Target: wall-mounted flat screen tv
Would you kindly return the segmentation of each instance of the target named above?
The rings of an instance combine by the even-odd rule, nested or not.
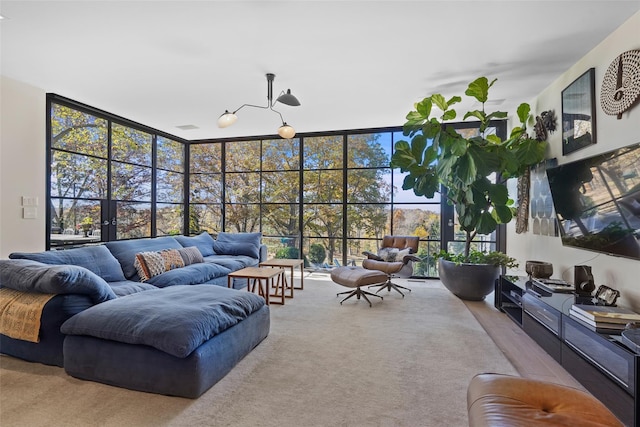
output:
[[[606,253],[640,260],[640,143],[609,152],[546,169],[563,245]]]

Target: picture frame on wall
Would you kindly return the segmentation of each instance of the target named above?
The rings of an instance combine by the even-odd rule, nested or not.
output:
[[[580,149],[596,143],[596,120],[595,85],[595,68],[590,68],[562,91],[562,154],[566,155]]]

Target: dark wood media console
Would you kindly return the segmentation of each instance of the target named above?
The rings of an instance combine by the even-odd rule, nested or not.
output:
[[[605,405],[624,423],[629,426],[640,427],[640,414],[638,406],[640,355],[623,345],[619,335],[598,334],[569,317],[569,310],[574,303],[583,303],[577,295],[570,293],[551,293],[536,286],[525,277],[502,276],[496,281],[495,292],[495,307],[505,313],[588,390]]]

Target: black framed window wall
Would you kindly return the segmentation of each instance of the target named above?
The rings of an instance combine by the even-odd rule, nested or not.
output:
[[[437,277],[436,262],[433,255],[441,249],[454,250],[464,242],[452,209],[437,192],[433,199],[415,196],[412,190],[402,190],[403,174],[389,167],[394,144],[403,138],[401,127],[310,133],[288,140],[271,135],[260,137],[189,141],[54,94],[47,94],[47,178],[47,249],[112,240],[207,232],[215,236],[219,231],[240,232],[261,231],[271,257],[305,257],[309,268],[325,269],[344,264],[360,265],[365,251],[377,252],[384,234],[420,236],[419,256],[425,260],[413,268],[416,276]],[[478,236],[475,246],[483,250],[504,248],[504,226],[490,236]],[[461,133],[477,133],[477,127],[470,122],[455,125]],[[499,122],[490,130],[504,136],[507,124]]]
[[[46,249],[58,249],[112,240],[182,234],[185,228],[185,216],[188,160],[185,149],[187,141],[126,119],[54,94],[47,94],[47,224]]]
[[[435,254],[442,248],[455,249],[463,237],[455,224],[454,210],[437,193],[433,199],[415,196],[412,190],[402,190],[403,174],[389,167],[394,143],[404,138],[400,127],[302,134],[291,140],[276,139],[272,136],[234,139],[193,141],[191,145],[191,202],[189,216],[195,219],[201,228],[190,230],[196,233],[204,230],[214,233],[219,230],[229,231],[262,232],[271,257],[305,257],[309,268],[321,270],[344,264],[361,265],[364,251],[377,252],[384,234],[420,236],[419,255],[425,261],[414,266],[414,275],[425,277],[437,277]],[[208,193],[208,199],[203,201],[194,182],[205,181],[206,169],[194,171],[193,165],[197,162],[206,165],[211,163],[197,160],[202,152],[216,152],[214,165],[221,165],[218,191]],[[475,245],[479,248],[496,249],[498,232],[490,236],[479,236]],[[214,220],[208,222],[202,214],[204,205],[217,212]],[[462,132],[467,125],[461,124]]]

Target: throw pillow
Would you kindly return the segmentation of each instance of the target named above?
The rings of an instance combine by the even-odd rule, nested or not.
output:
[[[189,246],[191,247],[186,247],[178,250],[181,256],[185,266],[197,263],[201,263],[204,262],[203,256],[197,246]]]
[[[214,255],[213,244],[214,238],[205,231],[200,234],[196,236],[175,236],[175,238],[182,246],[187,247],[197,247],[201,253],[203,257]]]
[[[260,247],[261,242],[262,232],[242,232],[238,233],[220,232],[217,236],[216,240],[222,242],[245,243],[249,243]]]
[[[217,254],[230,255],[243,255],[258,259],[259,257],[259,247],[253,244],[244,242],[236,242],[220,241],[216,240],[214,243],[214,249]]]
[[[152,277],[159,275],[165,272],[176,268],[180,268],[185,266],[181,256],[177,249],[170,249],[156,252],[142,252],[135,255],[134,265],[140,277],[141,281],[146,281]]]
[[[15,252],[9,255],[9,259],[27,259],[40,262],[45,264],[62,265],[75,265],[86,268],[101,277],[107,282],[126,281],[121,265],[105,245],[98,245],[96,246],[89,246],[58,251],[49,251],[33,253]]]
[[[180,253],[179,253],[177,249],[169,249],[167,250],[160,251],[160,255],[161,255],[164,261],[165,267],[165,271],[167,271],[178,268],[181,268],[185,266],[185,264]]]
[[[395,260],[398,261],[403,261],[404,256],[409,255],[410,255],[411,251],[411,248],[406,248],[402,250],[399,250],[396,254]]]

